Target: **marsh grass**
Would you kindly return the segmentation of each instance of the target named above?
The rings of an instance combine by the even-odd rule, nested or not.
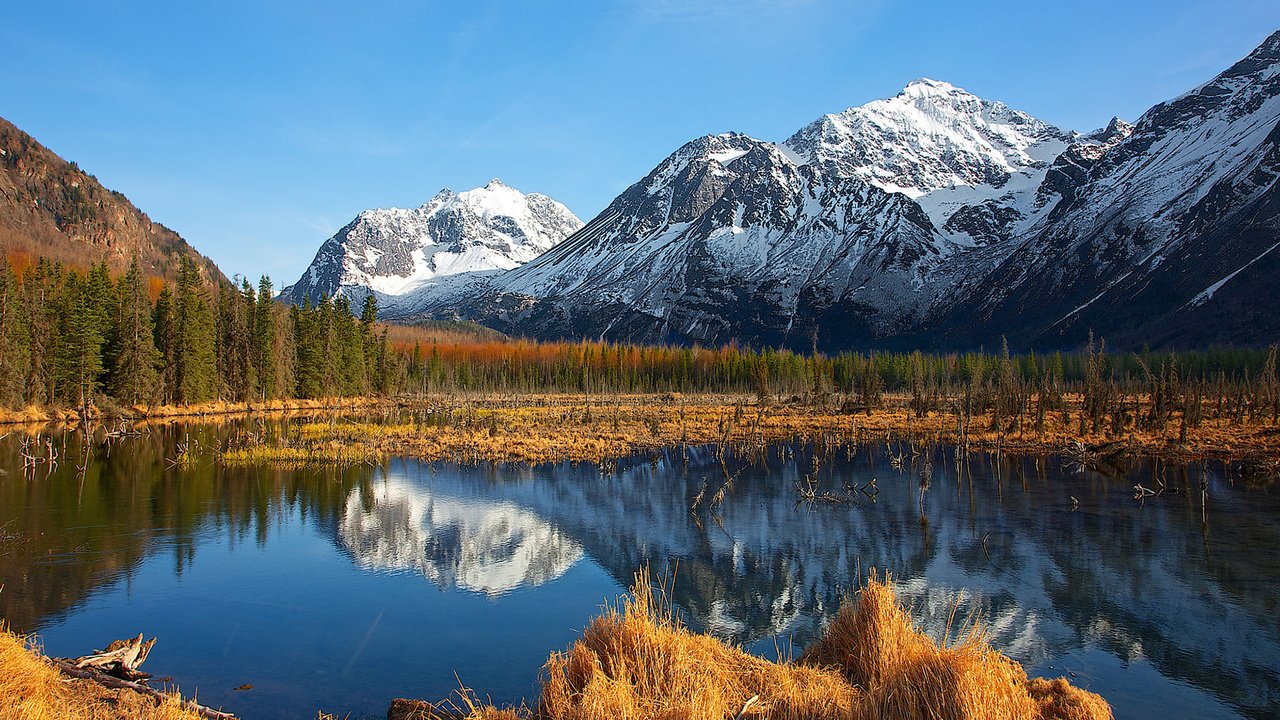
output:
[[[381,462],[387,454],[379,440],[395,432],[396,426],[383,424],[333,421],[324,423],[314,422],[303,423],[271,436],[264,431],[240,433],[232,436],[217,454],[222,463],[235,466],[270,465],[285,467],[329,466],[344,467]]]
[[[1274,460],[1280,456],[1280,429],[1263,424],[1236,423],[1229,417],[1200,419],[1194,428],[1176,423],[1138,427],[1114,434],[1111,423],[1076,422],[1087,415],[1085,398],[1067,395],[1060,402],[1076,412],[1042,413],[1025,422],[1010,419],[1003,409],[975,415],[966,403],[953,403],[949,409],[921,411],[912,396],[889,396],[876,408],[847,412],[848,400],[801,398],[776,403],[751,396],[662,394],[621,396],[547,395],[509,396],[445,396],[405,404],[403,414],[409,418],[372,423],[358,415],[302,424],[294,436],[266,438],[222,452],[224,463],[345,464],[372,462],[398,455],[466,463],[497,462],[593,462],[605,466],[618,458],[669,447],[711,445],[740,452],[759,453],[771,442],[804,441],[831,448],[889,441],[915,446],[940,443],[1001,452],[1052,453],[1082,447],[1101,456],[1121,453],[1190,461],[1208,458]],[[1147,399],[1135,398],[1126,413],[1150,412]]]
[[[1074,687],[1064,680],[1029,679],[1020,665],[989,648],[980,631],[971,626],[955,640],[935,641],[917,628],[897,600],[890,582],[874,578],[842,607],[825,634],[795,661],[772,662],[685,628],[673,611],[668,596],[640,572],[630,594],[591,622],[571,648],[551,656],[543,668],[541,693],[535,707],[498,709],[478,702],[469,690],[453,709],[466,718],[536,718],[540,720],[603,720],[617,718],[659,718],[665,720],[723,720],[727,718],[769,718],[773,720],[953,719],[1102,720],[1113,717],[1109,706],[1099,696]]]

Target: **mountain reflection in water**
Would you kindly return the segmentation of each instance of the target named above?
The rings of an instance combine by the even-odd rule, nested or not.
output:
[[[760,463],[731,458],[723,469],[714,451],[693,448],[633,458],[608,475],[591,465],[469,467],[395,459],[381,467],[343,470],[238,470],[207,462],[179,469],[166,463],[180,431],[158,431],[94,456],[83,475],[67,465],[38,482],[22,478],[7,440],[0,447],[6,474],[0,477],[0,611],[19,631],[41,630],[49,647],[84,649],[110,639],[92,634],[145,612],[147,623],[163,624],[173,675],[208,698],[259,717],[314,716],[313,708],[377,714],[394,693],[438,699],[457,687],[453,671],[500,702],[532,695],[540,660],[566,644],[643,567],[672,574],[670,595],[691,625],[770,657],[807,644],[872,567],[889,572],[924,628],[941,637],[951,617],[978,613],[994,645],[1042,675],[1077,671],[1077,681],[1114,702],[1118,716],[1153,717],[1182,712],[1219,717],[1269,717],[1280,700],[1280,509],[1271,487],[1251,487],[1216,470],[1137,464],[1113,475],[1070,472],[1059,460],[977,456],[959,472],[949,449],[933,451],[931,483],[921,500],[919,474],[924,456],[896,471],[881,447],[841,451],[821,462],[820,489],[833,494],[877,478],[880,495],[842,504],[799,504],[793,487],[813,466],[810,447],[775,447]],[[182,655],[184,647],[226,649],[242,623],[272,616],[261,600],[279,604],[284,629],[262,630],[254,639],[262,657],[244,656],[259,690],[244,695],[219,694],[240,683],[219,666]],[[1169,491],[1139,507],[1131,495],[1135,481],[1151,486],[1159,474]],[[298,639],[308,623],[339,636],[321,650]],[[1208,527],[1202,527],[1198,491],[1202,471],[1209,481]],[[202,623],[181,622],[193,612],[205,613]],[[329,670],[316,653],[334,654]],[[719,503],[711,499],[732,478]]]
[[[536,515],[508,502],[464,502],[434,493],[400,475],[389,475],[375,482],[367,495],[359,489],[351,492],[338,528],[338,541],[358,566],[369,570],[416,571],[443,588],[457,587],[497,596],[526,585],[535,587],[560,576],[583,556],[581,546]]]

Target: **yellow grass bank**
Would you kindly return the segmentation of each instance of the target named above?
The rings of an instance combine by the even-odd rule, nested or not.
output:
[[[932,412],[919,416],[909,409],[906,396],[895,396],[871,411],[847,411],[839,402],[763,401],[753,396],[663,394],[622,396],[544,395],[510,396],[444,396],[401,403],[402,419],[395,422],[364,422],[356,416],[331,415],[327,421],[305,423],[286,436],[231,444],[222,458],[232,464],[376,461],[392,455],[465,462],[508,462],[607,461],[636,453],[684,444],[724,444],[747,448],[795,439],[842,443],[895,441],[967,444],[968,448],[1038,453],[1082,450],[1104,456],[1131,453],[1187,462],[1206,458],[1247,459],[1280,471],[1280,426],[1206,418],[1197,429],[1184,435],[1175,423],[1160,431],[1080,431],[1078,409],[1048,414],[1041,424],[993,423],[990,413],[964,416],[957,411]]]
[[[279,414],[305,412],[361,412],[394,405],[393,401],[380,397],[350,397],[345,398],[295,399],[278,399],[244,402],[219,401],[182,405],[138,405],[101,408],[92,405],[88,410],[92,421],[109,423],[113,421],[217,420],[260,414]],[[81,422],[82,410],[75,408],[31,405],[20,409],[0,409],[0,425],[76,424]]]
[[[957,641],[938,643],[916,628],[887,583],[873,580],[843,606],[825,634],[794,662],[771,662],[684,628],[642,574],[629,597],[590,623],[579,640],[566,652],[553,654],[544,667],[541,694],[533,708],[498,708],[482,705],[469,692],[445,711],[421,701],[396,701],[389,717],[399,720],[457,717],[503,720],[612,720],[619,718],[678,720],[716,720],[754,718],[776,720],[1103,720],[1113,717],[1109,706],[1100,696],[1074,687],[1064,680],[1029,679],[1020,665],[989,648],[979,632],[967,632]]]
[[[201,715],[185,706],[179,697],[171,696],[159,701],[127,689],[109,689],[95,682],[65,677],[48,659],[40,656],[20,637],[11,632],[0,622],[0,717],[4,720],[201,720]]]

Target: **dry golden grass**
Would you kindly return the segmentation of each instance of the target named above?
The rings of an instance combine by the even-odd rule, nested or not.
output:
[[[502,710],[465,703],[464,714],[471,719],[531,717],[543,720],[610,720],[617,718],[672,720],[722,720],[729,718],[881,720],[1105,720],[1113,717],[1109,705],[1097,695],[1072,687],[1066,680],[1029,680],[1020,665],[990,649],[976,632],[952,644],[940,645],[918,630],[898,603],[890,584],[872,579],[856,598],[842,607],[828,632],[797,661],[777,663],[758,658],[709,637],[690,632],[675,619],[665,598],[655,594],[642,573],[629,597],[594,620],[568,652],[553,654],[544,667],[541,697],[533,710]]]
[[[691,633],[676,621],[665,602],[655,597],[642,575],[628,600],[593,621],[569,651],[553,655],[544,668],[544,682],[536,716],[556,720],[590,720],[598,718],[680,718],[716,720],[735,716],[752,696],[760,696],[756,713],[780,720],[792,718],[848,718],[859,696],[854,688],[835,673],[795,664],[780,664],[757,658],[708,636]]]
[[[407,455],[424,459],[469,462],[511,462],[608,461],[635,453],[684,444],[726,443],[751,448],[777,441],[821,439],[832,443],[862,443],[889,439],[954,443],[961,441],[958,416],[943,411],[916,418],[906,407],[906,397],[893,397],[870,414],[842,412],[832,404],[773,403],[762,406],[755,397],[714,395],[664,395],[622,396],[553,395],[464,397],[446,396],[404,406],[420,420],[411,423],[383,424],[353,421],[305,425],[298,442],[288,447],[247,449],[225,459],[238,463],[277,461],[292,464],[305,462],[309,452],[315,461],[372,461],[386,456]],[[1187,461],[1202,458],[1273,458],[1280,453],[1280,428],[1268,425],[1236,425],[1224,420],[1207,420],[1181,443],[1173,426],[1166,432],[1127,432],[1116,438],[1105,433],[1081,435],[1075,413],[1064,423],[1057,412],[1046,418],[1042,432],[1027,427],[1015,432],[990,431],[990,417],[975,416],[968,426],[969,447],[1017,452],[1061,452],[1072,443],[1106,447],[1106,453],[1125,452]]]
[[[893,591],[886,583],[877,582],[874,578],[861,592],[857,605],[847,602],[843,604],[822,637],[810,645],[800,657],[800,662],[815,666],[836,669],[853,684],[864,689],[878,687],[903,668],[918,664],[923,659],[937,654],[937,647],[933,640],[916,630],[909,618],[896,603]]]
[[[158,704],[153,699],[128,690],[112,690],[90,681],[64,678],[51,663],[29,648],[24,640],[0,624],[0,720],[198,720],[201,716],[183,707],[180,699],[172,697]]]

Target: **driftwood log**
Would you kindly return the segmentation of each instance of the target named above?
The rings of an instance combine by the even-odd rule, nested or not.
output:
[[[87,670],[129,681],[145,681],[150,675],[137,669],[143,664],[157,640],[154,636],[150,641],[143,641],[144,635],[141,633],[134,638],[114,641],[104,650],[69,661],[78,669]]]
[[[114,641],[104,650],[76,659],[55,658],[51,660],[61,673],[70,677],[94,682],[110,689],[131,691],[153,700],[158,704],[177,698],[186,709],[208,720],[237,720],[234,715],[209,708],[192,701],[174,697],[141,684],[151,676],[137,669],[145,661],[156,641],[154,637],[148,641],[143,640],[143,633],[134,638]]]

